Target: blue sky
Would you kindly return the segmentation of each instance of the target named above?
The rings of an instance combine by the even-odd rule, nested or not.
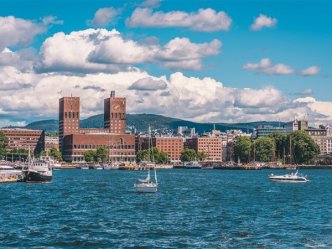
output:
[[[14,0],[10,1],[1,1],[0,17],[12,16],[16,18],[23,19],[35,24],[41,24],[44,17],[52,16],[61,22],[55,22],[45,25],[45,31],[35,35],[30,42],[16,44],[4,43],[13,53],[28,48],[33,48],[35,52],[35,61],[39,60],[38,56],[42,54],[41,47],[46,39],[59,32],[63,32],[67,35],[74,31],[103,28],[109,30],[116,29],[124,40],[131,40],[142,44],[153,41],[161,46],[176,38],[187,38],[192,43],[198,44],[209,43],[216,39],[222,44],[219,50],[200,57],[201,68],[180,68],[160,63],[142,62],[132,65],[156,78],[166,77],[166,81],[172,74],[180,72],[186,76],[198,78],[210,77],[223,84],[226,88],[243,89],[249,88],[256,90],[271,88],[278,90],[282,95],[281,99],[287,99],[285,104],[301,98],[297,103],[320,102],[324,103],[296,110],[310,113],[316,119],[325,116],[324,121],[328,122],[330,111],[324,112],[324,108],[330,104],[332,86],[331,82],[332,50],[332,22],[330,18],[330,11],[332,7],[332,1],[324,0],[313,1],[305,0],[281,1],[273,0],[240,1],[208,1],[177,1],[173,0],[153,1],[156,5],[142,5],[145,1],[108,1],[74,0],[26,1]],[[173,27],[163,27],[151,24],[147,25],[137,24],[131,26],[125,21],[132,16],[135,10],[147,6],[153,14],[161,12],[165,14],[180,10],[184,13],[198,13],[199,9],[211,9],[217,13],[222,11],[232,20],[227,30],[219,29],[211,31],[194,30],[193,24],[179,25],[170,25]],[[102,8],[111,8],[118,13],[104,25],[92,25],[91,23],[97,11]],[[259,15],[275,20],[274,24],[262,26],[256,31],[250,28]],[[226,121],[227,116],[213,114],[207,117],[200,114],[200,118],[195,118],[195,113],[186,117],[190,119],[206,121],[215,120]],[[259,63],[263,58],[268,58],[271,67],[281,63],[283,67],[282,72],[274,72],[275,68],[260,68]],[[19,121],[17,117],[18,111],[12,112],[4,107],[0,107],[3,111],[3,119]],[[141,108],[128,108],[135,112],[147,111],[156,112],[163,110],[145,107]],[[301,75],[301,71],[314,66],[314,72],[305,77]],[[32,114],[22,118],[22,122],[39,119]],[[152,93],[137,90],[134,95],[142,97]],[[285,110],[275,110],[276,117],[282,119],[289,116],[279,113]],[[255,114],[258,110],[252,111],[253,105],[249,104],[250,111],[242,114]],[[87,109],[86,114],[91,114],[99,109]],[[261,116],[255,117],[263,119],[264,110],[260,110]],[[52,117],[54,112],[50,111],[45,117]],[[161,113],[166,115],[171,114],[169,110]],[[242,104],[234,108],[243,108]],[[243,101],[235,100],[232,102],[237,103]],[[266,116],[268,120],[274,116]],[[162,61],[169,61],[168,57]],[[302,117],[306,113],[299,113]],[[174,114],[180,116],[181,112]],[[48,70],[48,75],[53,72]],[[62,74],[72,73],[67,71]]]

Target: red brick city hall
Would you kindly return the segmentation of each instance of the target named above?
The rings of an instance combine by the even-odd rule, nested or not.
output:
[[[99,129],[95,128],[88,128],[86,129],[80,128],[80,97],[64,97],[59,100],[59,141],[60,149],[63,155],[63,160],[70,162],[77,162],[84,161],[84,152],[88,150],[94,150],[101,147],[107,149],[109,152],[109,157],[111,162],[134,162],[136,157],[135,154],[135,135],[133,134],[126,133],[126,98],[115,97],[115,92],[112,90],[110,97],[104,100],[104,128]]]

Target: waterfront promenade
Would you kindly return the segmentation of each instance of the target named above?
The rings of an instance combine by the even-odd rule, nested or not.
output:
[[[218,170],[218,169],[231,170],[253,170],[276,169],[285,170],[308,169],[332,169],[332,165],[281,165],[269,164],[257,167],[258,166],[248,165],[242,165],[238,166],[236,165],[218,164],[213,166],[213,169]],[[159,169],[183,169],[184,167],[183,165],[163,164],[156,164],[156,168]],[[136,164],[131,164],[129,165],[125,165],[120,167],[120,170],[145,170],[148,168],[140,166]],[[62,165],[62,169],[76,169],[82,166],[79,164],[67,163],[63,163]],[[201,169],[204,169],[204,165],[203,168]]]

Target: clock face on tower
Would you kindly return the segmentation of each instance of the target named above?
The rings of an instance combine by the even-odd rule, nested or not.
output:
[[[120,105],[119,104],[115,104],[113,107],[114,112],[115,111],[118,111],[120,109]]]

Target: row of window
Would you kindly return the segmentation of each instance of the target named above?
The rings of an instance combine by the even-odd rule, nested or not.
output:
[[[111,113],[111,119],[125,119],[126,118],[126,114],[124,113]]]
[[[124,156],[133,155],[134,157],[135,153],[134,151],[129,151],[127,152],[116,152],[116,156]],[[84,155],[84,152],[73,152],[73,155]],[[111,154],[110,157],[111,157],[115,156]]]
[[[79,112],[65,112],[65,118],[77,118],[78,120],[79,116]]]
[[[114,145],[104,145],[84,144],[86,145],[78,144],[74,144],[74,149],[93,149],[102,148],[119,149],[135,149],[135,145],[128,145],[124,144]]]
[[[135,157],[112,157],[112,162],[133,162],[135,161]],[[84,161],[84,156],[80,155],[78,156],[76,156],[71,159],[75,162],[79,162]]]

